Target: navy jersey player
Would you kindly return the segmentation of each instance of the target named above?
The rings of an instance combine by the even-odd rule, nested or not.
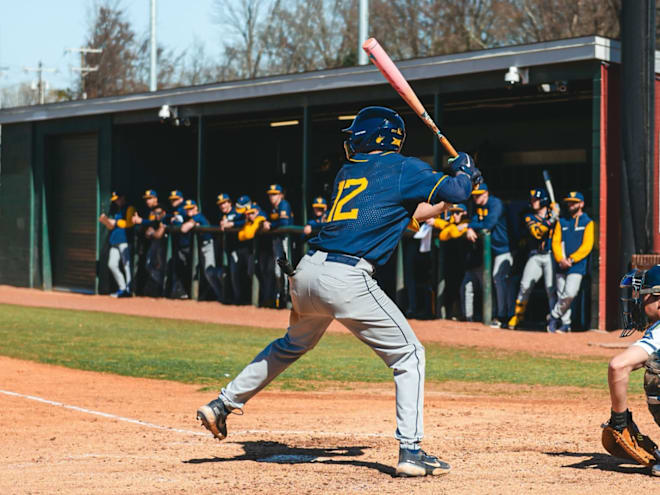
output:
[[[282,235],[273,234],[259,243],[260,250],[259,255],[259,269],[262,285],[262,305],[267,307],[286,308],[287,283],[276,260],[283,257],[288,257],[286,237]],[[278,184],[271,184],[267,191],[271,209],[268,220],[263,226],[265,230],[274,230],[291,225],[293,221],[293,212],[289,203],[284,197],[284,191],[282,186]]]
[[[242,408],[246,402],[297,359],[316,345],[330,323],[336,319],[376,352],[395,373],[397,426],[396,437],[400,441],[399,462],[396,471],[399,476],[439,475],[449,471],[449,465],[422,451],[425,360],[424,349],[398,307],[386,296],[372,276],[375,268],[382,265],[390,258],[413,215],[420,221],[435,216],[446,206],[444,202],[462,202],[469,197],[474,182],[478,182],[480,175],[469,156],[462,153],[450,163],[453,177],[433,171],[425,162],[399,154],[405,135],[404,122],[395,111],[382,107],[369,107],[360,111],[349,128],[345,146],[348,159],[336,177],[328,220],[310,243],[311,249],[291,273],[291,291],[293,307],[286,335],[270,344],[232,381],[224,388],[217,399],[198,409],[197,416],[218,440],[226,437],[226,418],[230,411]],[[425,208],[416,209],[420,203],[425,203]]]

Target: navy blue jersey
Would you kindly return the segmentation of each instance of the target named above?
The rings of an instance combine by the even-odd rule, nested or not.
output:
[[[271,208],[271,212],[269,218],[271,225],[273,229],[286,226],[291,225],[293,221],[293,215],[291,207],[288,201],[282,199],[277,206]]]
[[[207,227],[211,225],[206,218],[201,212],[189,218],[196,222],[200,227]],[[209,232],[204,232],[199,234],[199,239],[202,241],[207,241],[212,239],[212,234]]]
[[[362,257],[378,267],[384,265],[393,253],[419,202],[436,203],[443,200],[455,203],[463,202],[471,195],[471,180],[463,174],[453,178],[432,170],[428,164],[416,158],[406,157],[392,151],[380,154],[356,154],[344,165],[335,178],[332,197],[332,207],[318,235],[310,239],[310,248]]]
[[[502,254],[510,251],[508,234],[508,230],[504,208],[502,201],[489,193],[489,198],[487,202],[484,206],[476,206],[476,212],[472,220],[469,224],[469,227],[476,231],[486,229],[491,231],[491,247],[494,254]]]
[[[183,207],[184,203],[183,202],[177,207],[176,207],[172,213],[171,220],[171,225],[179,226],[188,219],[188,216],[185,209]],[[178,238],[178,243],[179,247],[188,247],[191,241],[191,237],[190,233],[179,233]]]

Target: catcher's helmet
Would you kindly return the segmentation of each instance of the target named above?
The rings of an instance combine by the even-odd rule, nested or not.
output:
[[[531,206],[532,201],[536,199],[540,199],[540,207],[542,208],[550,205],[550,199],[547,190],[544,188],[534,189],[530,190],[530,194],[529,199]]]
[[[621,337],[629,336],[637,330],[642,332],[648,324],[648,320],[643,308],[643,296],[649,294],[660,295],[660,265],[656,265],[648,270],[634,270],[624,275],[620,283],[620,295],[623,323],[623,329],[621,333]]]
[[[384,107],[374,106],[364,108],[357,114],[350,127],[341,130],[349,135],[344,144],[346,153],[349,158],[356,153],[366,153],[377,150],[384,151],[400,151],[406,136],[404,121],[395,111]]]

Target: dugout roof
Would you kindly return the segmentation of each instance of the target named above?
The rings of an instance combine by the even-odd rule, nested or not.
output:
[[[4,124],[107,114],[115,114],[115,119],[123,119],[116,114],[124,113],[123,120],[136,122],[157,119],[153,110],[166,104],[179,107],[179,117],[270,110],[282,104],[281,96],[288,96],[287,105],[306,105],[329,104],[336,99],[346,101],[346,93],[341,90],[365,88],[387,84],[377,67],[370,65],[260,78],[112,97],[4,109],[0,111],[0,124]],[[426,80],[505,71],[511,66],[529,68],[559,64],[593,61],[620,63],[620,42],[599,36],[577,38],[498,48],[397,62],[404,76],[414,84]],[[469,79],[460,83],[460,90],[483,89],[496,85],[503,87],[503,78],[483,80]],[[446,87],[440,87],[441,92],[456,91],[456,85],[449,82]],[[660,64],[660,55],[656,52],[655,64],[657,73]],[[329,95],[338,91],[344,95],[333,98]],[[213,104],[221,104],[214,108]]]

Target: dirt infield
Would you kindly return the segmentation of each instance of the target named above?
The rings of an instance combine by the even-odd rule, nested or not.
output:
[[[250,306],[230,306],[209,302],[144,298],[116,299],[106,296],[83,295],[64,292],[46,292],[39,290],[0,286],[0,303],[108,312],[142,316],[163,317],[217,323],[251,325],[260,327],[285,329],[288,325],[289,311],[258,308]],[[412,320],[411,324],[421,341],[454,345],[496,348],[509,350],[528,351],[534,353],[557,354],[580,356],[611,356],[620,351],[620,347],[635,340],[634,336],[624,340],[618,338],[618,332],[602,332],[598,331],[578,332],[562,335],[536,331],[517,331],[493,329],[478,323],[468,323],[445,320],[432,320],[428,321]],[[346,328],[334,321],[328,329],[332,332],[347,333]]]
[[[525,386],[452,383],[427,385],[425,449],[452,463],[453,471],[443,478],[399,479],[392,476],[397,453],[393,385],[356,385],[354,390],[324,388],[322,392],[292,392],[267,389],[248,403],[244,416],[230,416],[228,440],[217,443],[194,419],[195,408],[211,399],[214,393],[199,391],[197,386],[89,372],[0,357],[0,446],[0,493],[79,493],[83,494],[188,493],[398,493],[621,493],[631,488],[650,493],[660,487],[660,479],[648,477],[642,467],[624,463],[607,455],[600,444],[600,424],[608,417],[609,399],[605,391]],[[160,316],[274,327],[286,325],[287,312],[226,307],[210,303],[140,299],[124,300],[0,287],[0,302]],[[615,334],[592,332],[559,336],[540,332],[514,332],[452,322],[412,322],[421,339],[459,345],[486,346],[547,353],[609,356],[618,350],[590,345],[619,343]],[[658,431],[640,397],[634,397],[630,405],[642,430],[658,437]]]
[[[248,404],[245,415],[230,417],[228,440],[217,443],[194,421],[194,410],[212,396],[189,385],[87,372],[0,357],[0,429],[3,449],[0,466],[0,493],[79,493],[83,494],[190,493],[499,493],[624,493],[632,486],[641,492],[656,492],[660,481],[645,475],[642,467],[622,463],[606,455],[600,445],[600,424],[608,414],[607,394],[600,392],[527,387],[496,386],[484,394],[483,385],[449,383],[427,389],[425,448],[452,463],[453,471],[443,478],[401,479],[392,477],[397,445],[392,437],[394,426],[394,400],[392,387],[367,387],[349,391],[293,392],[265,391]],[[642,430],[657,431],[639,398],[631,403]]]

